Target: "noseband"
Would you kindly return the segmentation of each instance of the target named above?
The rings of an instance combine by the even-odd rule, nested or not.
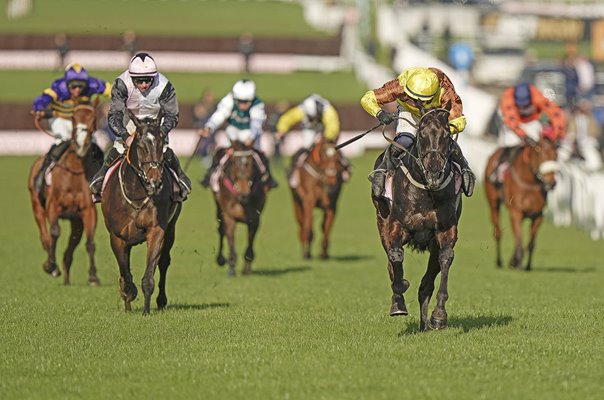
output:
[[[233,181],[230,177],[225,175],[223,178],[223,182],[228,191],[234,196],[239,196],[241,193],[240,188],[238,183]],[[254,150],[236,150],[232,151],[231,158],[238,158],[249,157],[254,155]],[[252,175],[248,178],[248,182],[250,187],[250,194],[254,193],[258,186],[258,181],[253,181],[253,170]],[[232,167],[239,168],[243,175],[244,171],[245,164],[243,161]],[[251,159],[250,161],[252,162],[255,160]]]

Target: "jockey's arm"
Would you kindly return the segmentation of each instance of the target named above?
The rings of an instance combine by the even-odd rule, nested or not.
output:
[[[117,78],[113,86],[111,93],[111,100],[110,109],[108,113],[108,124],[114,133],[123,140],[125,140],[130,136],[124,124],[124,118],[126,111],[126,103],[128,95],[128,90],[125,84],[121,79]]]
[[[332,105],[329,105],[324,111],[322,119],[322,123],[324,127],[324,134],[325,139],[329,142],[335,142],[339,136],[340,130],[340,123],[338,113]]]
[[[524,138],[526,134],[520,126],[521,122],[520,114],[519,113],[513,97],[513,89],[510,88],[505,91],[502,97],[500,106],[503,122],[505,126],[506,126],[516,133],[520,138]]]
[[[377,89],[368,91],[365,94],[361,99],[360,103],[365,111],[372,116],[375,117],[380,110],[382,105],[395,101],[398,97],[404,93],[404,89],[399,82],[398,78],[387,82],[381,87]]]
[[[160,130],[165,134],[167,134],[178,125],[179,113],[178,103],[175,90],[171,83],[169,81],[159,97],[160,109],[160,114],[163,120]]]
[[[48,108],[52,101],[57,99],[58,95],[56,91],[51,87],[44,90],[42,94],[34,99],[32,106],[34,112],[42,111]]]
[[[228,96],[223,97],[217,106],[216,110],[208,120],[206,123],[205,128],[208,128],[210,130],[210,134],[212,134],[226,121],[230,114],[233,108],[234,104],[234,100],[231,94],[226,95]]]
[[[100,95],[105,97],[109,97],[112,92],[112,84],[108,82],[92,77],[88,77],[88,85],[90,89],[90,93]]]
[[[463,113],[463,105],[460,97],[455,90],[454,85],[446,74],[439,69],[435,68],[431,68],[433,72],[437,75],[441,92],[440,103],[441,107],[451,101],[451,107],[449,117],[450,133],[454,134],[462,132],[466,126],[466,118]]]
[[[291,128],[303,120],[305,115],[303,109],[299,105],[292,108],[283,114],[279,119],[276,127],[279,137],[282,137],[291,130]]]
[[[533,92],[534,102],[537,109],[546,114],[553,129],[555,138],[560,139],[564,138],[566,134],[566,120],[563,112],[556,103],[550,100],[541,93],[539,92]]]
[[[264,103],[259,103],[255,105],[250,109],[250,130],[253,138],[259,137],[262,133],[262,126],[266,118],[265,108]]]

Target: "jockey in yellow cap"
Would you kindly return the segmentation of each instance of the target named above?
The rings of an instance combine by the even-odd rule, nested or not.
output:
[[[462,102],[449,78],[440,69],[434,68],[414,67],[405,70],[395,79],[385,83],[382,87],[366,92],[361,101],[362,107],[386,126],[398,118],[396,130],[395,142],[406,148],[410,148],[415,141],[416,125],[420,118],[420,108],[434,108],[451,101],[451,108],[449,118],[450,129],[452,134],[464,131],[466,124],[466,119],[463,113]],[[385,151],[382,163],[373,173],[372,184],[372,196],[377,197],[383,197],[386,176],[394,170],[401,152],[390,145]],[[467,197],[472,195],[475,182],[475,177],[457,143],[452,140],[452,146],[451,159],[461,166],[463,189]],[[380,106],[394,101],[398,102],[398,116],[382,110]],[[409,121],[415,121],[415,125]]]

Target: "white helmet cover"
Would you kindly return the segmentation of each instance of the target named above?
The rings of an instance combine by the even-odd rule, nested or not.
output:
[[[256,86],[254,82],[250,80],[238,80],[234,85],[232,90],[233,96],[235,100],[252,101],[255,97]]]
[[[157,74],[157,68],[154,59],[147,53],[141,52],[143,53],[137,53],[131,60],[129,66],[129,70],[130,76],[134,77],[147,76],[153,76]]]

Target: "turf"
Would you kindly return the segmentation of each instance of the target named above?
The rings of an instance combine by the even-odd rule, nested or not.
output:
[[[166,36],[192,35],[207,36],[238,36],[243,32],[250,32],[258,37],[327,37],[325,33],[315,30],[304,22],[302,5],[292,2],[275,1],[239,0],[108,0],[84,1],[78,0],[45,0],[33,2],[33,12],[20,19],[8,19],[5,12],[0,14],[0,33],[23,34],[46,34],[63,32],[69,34],[115,35],[131,30],[141,35]],[[7,0],[1,0],[2,10],[6,9]]]
[[[428,256],[406,252],[406,275],[412,284],[407,296],[410,317],[389,318],[390,292],[385,255],[379,243],[366,175],[375,153],[351,160],[355,168],[352,181],[344,188],[333,235],[330,261],[302,260],[289,192],[285,187],[282,168],[274,166],[282,186],[270,193],[256,245],[255,275],[228,279],[225,270],[214,265],[217,241],[215,212],[210,193],[196,186],[178,224],[168,281],[169,309],[142,317],[142,298],[136,300],[132,314],[125,314],[117,290],[118,271],[101,217],[97,233],[97,261],[101,287],[86,286],[86,256],[81,246],[76,253],[70,288],[41,271],[43,254],[29,204],[25,181],[32,158],[0,157],[0,209],[2,213],[0,287],[0,399],[97,398],[183,398],[407,399],[428,398],[453,399],[597,399],[604,381],[603,354],[602,242],[592,242],[585,234],[574,229],[562,229],[545,222],[539,235],[533,273],[495,268],[493,246],[484,197],[480,189],[464,203],[459,240],[449,282],[449,329],[419,333],[416,293]],[[134,250],[133,275],[140,292],[144,246]],[[506,260],[511,254],[510,229],[506,220],[504,235]],[[190,175],[197,179],[203,171],[195,162]],[[238,229],[238,247],[241,255],[244,230]],[[65,224],[59,248],[64,248],[67,229]]]
[[[273,102],[284,100],[295,102],[302,100],[313,92],[321,93],[335,103],[357,104],[362,93],[367,89],[355,79],[353,72],[322,73],[308,72],[298,72],[290,74],[255,74],[250,77],[257,83],[257,93],[264,101]],[[57,71],[0,71],[0,102],[14,102],[29,103],[62,74]],[[174,85],[179,101],[183,103],[193,103],[199,99],[202,91],[206,88],[213,89],[218,99],[231,90],[233,84],[236,80],[244,78],[243,74],[211,73],[180,73],[164,72]],[[93,76],[113,82],[122,71],[89,71]]]

